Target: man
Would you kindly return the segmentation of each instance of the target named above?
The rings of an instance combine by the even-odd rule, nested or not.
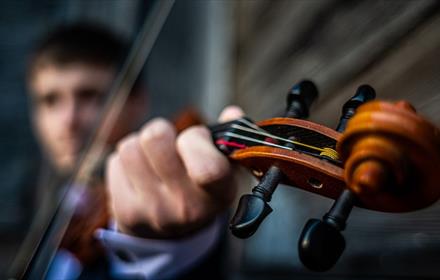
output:
[[[214,147],[208,130],[204,127],[193,127],[177,135],[173,125],[164,119],[156,119],[147,123],[137,132],[120,139],[138,127],[145,114],[146,100],[139,82],[130,95],[121,115],[115,124],[108,141],[109,145],[117,146],[116,151],[109,157],[105,181],[112,224],[111,229],[99,229],[95,234],[107,250],[110,257],[113,276],[120,277],[165,278],[204,274],[202,263],[207,259],[220,238],[222,230],[222,215],[235,196],[236,184],[233,179],[234,175],[227,159]],[[44,152],[57,174],[68,174],[73,168],[103,106],[103,101],[121,62],[125,55],[125,47],[114,35],[103,29],[84,25],[76,25],[57,30],[44,39],[33,55],[29,68],[28,82],[33,107],[32,112],[35,131]],[[73,277],[83,270],[77,260],[67,253],[58,255],[48,277]],[[223,112],[220,119],[224,121],[238,117],[242,114],[240,108],[230,107]]]

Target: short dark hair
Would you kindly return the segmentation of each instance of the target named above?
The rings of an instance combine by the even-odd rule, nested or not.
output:
[[[106,28],[94,24],[84,23],[76,23],[76,24],[60,27],[45,36],[40,42],[32,54],[28,68],[28,79],[32,78],[36,71],[41,67],[48,65],[63,66],[77,62],[93,65],[107,67],[119,67],[127,53],[127,46],[123,39]]]

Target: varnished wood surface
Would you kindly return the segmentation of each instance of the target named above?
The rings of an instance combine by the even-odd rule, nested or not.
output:
[[[342,135],[335,130],[320,124],[306,120],[289,118],[272,118],[270,119],[257,122],[257,125],[263,128],[267,126],[280,124],[285,125],[299,127],[314,131],[322,134],[337,141],[340,137]]]
[[[354,117],[348,122],[346,130],[338,143],[337,148],[345,162],[345,180],[349,188],[355,192],[363,204],[374,210],[394,212],[412,211],[426,207],[437,201],[440,196],[440,174],[436,171],[440,165],[440,130],[418,115],[410,104],[405,102],[392,103],[379,101],[374,101],[359,107]],[[358,172],[363,164],[362,174]],[[360,179],[366,184],[359,185]],[[362,188],[371,189],[363,192]],[[367,163],[369,167],[365,168]]]
[[[338,197],[345,187],[345,183],[343,177],[343,169],[330,163],[324,161],[302,153],[281,149],[261,146],[258,146],[236,151],[230,157],[250,169],[257,177],[261,177],[270,167],[274,165],[281,169],[287,178],[281,181],[284,184],[303,189],[310,192],[334,199]]]
[[[260,177],[273,165],[279,167],[287,177],[283,181],[284,184],[296,187],[334,199],[338,197],[345,187],[343,176],[343,169],[333,164],[306,154],[298,152],[276,148],[260,146],[257,146],[235,151],[230,157],[254,172],[255,177]],[[257,122],[257,125],[264,129],[267,127],[279,125],[304,128],[324,135],[336,141],[340,138],[340,134],[334,130],[324,126],[305,120],[289,118],[274,118]]]

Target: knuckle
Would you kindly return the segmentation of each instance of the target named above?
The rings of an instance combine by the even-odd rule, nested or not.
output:
[[[123,166],[130,166],[135,163],[138,156],[138,135],[134,133],[132,133],[121,141],[118,145],[117,148],[117,154],[119,157],[120,164]]]
[[[140,139],[141,145],[148,145],[152,143],[156,143],[159,141],[165,141],[168,139],[173,139],[175,136],[175,132],[174,128],[170,122],[162,118],[156,118],[151,121],[144,126],[141,131],[140,135]]]
[[[119,155],[123,155],[131,152],[133,148],[133,147],[136,143],[137,135],[136,133],[132,133],[122,139],[118,144],[116,150]]]

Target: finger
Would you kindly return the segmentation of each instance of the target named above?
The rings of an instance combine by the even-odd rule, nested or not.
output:
[[[245,115],[243,111],[240,107],[233,105],[224,108],[219,117],[219,122],[226,122],[234,120],[240,118]]]
[[[132,134],[123,140],[122,140],[117,149],[121,164],[124,171],[130,184],[139,194],[146,195],[150,193],[160,191],[152,186],[158,186],[161,182],[160,178],[155,173],[149,162],[145,157],[139,141],[140,137],[136,134]]]
[[[134,221],[133,212],[129,207],[133,207],[133,204],[137,202],[137,197],[133,190],[128,179],[125,175],[125,171],[122,167],[120,159],[116,154],[112,154],[107,162],[106,171],[106,185],[109,198],[109,205],[112,213],[117,222],[124,221]]]
[[[174,128],[171,123],[163,119],[158,118],[147,124],[142,130],[140,136],[140,145],[142,150],[155,172],[166,185],[171,187],[178,186],[181,188],[188,184],[190,180],[186,172],[185,167],[176,149],[176,133]]]
[[[226,157],[213,145],[210,133],[206,127],[199,126],[195,126],[186,130],[180,134],[177,140],[177,149],[182,159],[189,176],[197,185],[208,188],[214,183],[219,181],[229,174],[230,170],[230,166]]]

